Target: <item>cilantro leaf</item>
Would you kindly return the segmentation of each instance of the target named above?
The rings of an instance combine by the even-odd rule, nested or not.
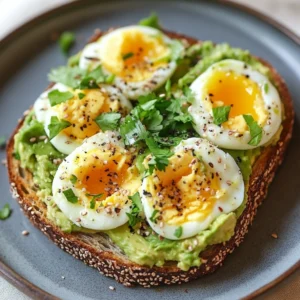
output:
[[[137,192],[132,196],[127,197],[132,201],[131,209],[130,213],[126,213],[127,217],[128,215],[129,222],[129,226],[133,227],[139,222],[142,220],[139,214],[143,210],[142,205],[139,193]]]
[[[184,113],[186,114],[182,114],[174,117],[174,120],[179,121],[183,123],[193,122],[191,121],[193,120],[191,115],[188,113]]]
[[[183,230],[182,226],[179,227],[175,230],[174,235],[175,237],[180,238],[182,236]]]
[[[154,209],[150,218],[150,220],[152,223],[156,223],[157,215],[159,212],[158,210]]]
[[[60,92],[60,91],[56,89],[57,90],[52,90],[52,91],[48,93],[48,96],[50,103],[51,106],[54,106],[59,104],[65,102],[74,97],[74,95],[70,92]]]
[[[77,66],[74,67],[62,66],[51,70],[48,76],[49,81],[63,84],[73,88],[77,88],[79,85],[82,78],[86,75],[86,71],[81,69]]]
[[[74,184],[77,182],[77,178],[73,173],[70,178],[71,183]]]
[[[224,106],[216,107],[212,108],[213,116],[214,120],[214,124],[219,125],[220,125],[228,120],[229,113],[231,108],[230,104],[229,106]]]
[[[60,36],[59,41],[59,45],[61,49],[62,52],[66,55],[67,55],[70,49],[74,43],[75,41],[75,34],[71,32],[63,32]]]
[[[0,139],[0,149],[5,147],[6,143],[6,138],[3,136],[1,136]]]
[[[259,144],[262,138],[262,129],[253,118],[251,115],[243,115],[243,117],[249,128],[250,132],[251,139],[248,143],[249,145],[256,146]]]
[[[117,128],[119,123],[120,117],[121,119],[121,113],[109,112],[107,113],[103,113],[98,116],[94,121],[95,121],[102,131],[113,130]]]
[[[70,188],[71,189],[64,190],[63,193],[66,198],[68,202],[75,203],[79,202],[78,201],[78,198],[74,193],[72,189]]]
[[[0,220],[4,220],[8,218],[10,216],[11,210],[9,204],[5,204],[1,210],[0,208]]]
[[[145,95],[138,97],[138,101],[140,104],[144,104],[148,102],[149,101],[158,99],[157,98],[155,94],[156,93],[151,93],[147,95]]]
[[[80,100],[84,98],[86,95],[83,93],[79,93],[78,96]]]
[[[134,53],[133,52],[130,52],[123,54],[122,57],[123,60],[126,60],[134,56]]]
[[[170,98],[171,94],[171,81],[172,80],[168,79],[165,85],[165,87],[167,98]]]
[[[146,131],[145,127],[140,120],[133,116],[128,115],[125,119],[123,123],[121,123],[120,128],[120,133],[124,140],[126,145],[130,145],[134,144],[138,141],[143,140],[148,136],[148,132]]]
[[[86,196],[91,197],[92,197],[90,204],[90,208],[93,209],[95,208],[97,199],[100,199],[103,195],[103,193],[99,193],[101,194],[86,194]]]
[[[163,117],[158,110],[151,110],[144,119],[143,122],[146,127],[148,131],[154,132],[158,132],[159,131],[162,129],[162,125]]]
[[[71,123],[65,120],[60,120],[55,116],[53,116],[52,115],[50,124],[48,125],[49,133],[49,138],[51,139],[58,135],[62,130],[72,125],[71,124]]]
[[[143,18],[145,19],[140,20],[139,25],[141,25],[151,27],[158,29],[160,29],[161,28],[159,24],[159,20],[157,14],[153,12],[152,12],[150,16],[147,18]]]
[[[267,94],[269,90],[269,86],[268,83],[265,83],[263,87],[264,89],[265,94]]]
[[[187,102],[192,104],[194,101],[194,94],[191,89],[188,86],[184,86],[183,89],[183,91],[185,98],[184,100]]]

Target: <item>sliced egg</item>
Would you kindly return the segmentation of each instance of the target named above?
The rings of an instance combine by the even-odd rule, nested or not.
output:
[[[252,67],[240,61],[229,59],[214,64],[209,68],[194,81],[190,87],[196,97],[194,103],[190,106],[189,111],[194,120],[194,129],[201,135],[220,147],[230,149],[251,149],[265,144],[269,142],[279,129],[282,119],[280,97],[276,89],[266,76],[253,69]],[[244,115],[251,115],[262,130],[262,136],[260,142],[255,145],[249,143],[252,139],[249,128],[243,116]],[[213,108],[218,108],[230,105],[230,110],[228,118],[223,124],[215,124],[213,112]]]
[[[119,112],[123,115],[125,115],[131,110],[132,106],[129,100],[128,100],[115,88],[104,84],[100,89],[74,90],[62,84],[56,84],[50,89],[43,93],[37,100],[34,105],[34,110],[38,121],[44,123],[45,130],[48,136],[50,136],[49,127],[52,117],[56,117],[60,120],[68,121],[71,125],[58,133],[55,137],[50,140],[56,149],[65,154],[69,154],[77,147],[82,144],[83,140],[101,131],[101,130],[94,120],[96,118],[102,113],[111,112]],[[55,105],[51,107],[48,95],[53,90],[57,90],[61,92],[71,92],[74,96],[65,102]]]
[[[171,76],[176,68],[176,62],[172,61],[171,48],[172,40],[156,29],[144,26],[129,26],[114,30],[106,34],[96,42],[87,45],[84,49],[81,56],[79,66],[83,69],[93,69],[101,65],[104,72],[108,75],[115,75],[114,84],[121,89],[122,93],[130,99],[137,99],[139,96],[147,94],[164,84]]]
[[[200,138],[190,138],[182,142],[174,148],[174,155],[169,158],[169,164],[164,171],[155,170],[153,174],[143,179],[142,186],[140,190],[140,194],[144,209],[145,215],[152,229],[158,234],[166,238],[173,240],[183,239],[194,236],[207,228],[216,218],[222,214],[227,214],[235,210],[242,204],[244,197],[244,182],[240,171],[235,161],[230,155],[219,149],[208,141]],[[149,156],[146,160],[151,159]]]
[[[75,225],[95,230],[109,230],[125,224],[128,220],[126,213],[130,212],[130,208],[131,202],[128,197],[134,194],[139,188],[141,183],[140,178],[136,169],[132,164],[134,157],[130,152],[125,149],[118,133],[108,131],[104,133],[99,133],[90,138],[85,140],[84,143],[68,156],[64,160],[59,167],[53,181],[52,189],[54,201],[67,218],[69,218]]]

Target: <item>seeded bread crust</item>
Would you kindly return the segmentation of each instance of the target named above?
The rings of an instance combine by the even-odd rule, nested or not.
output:
[[[238,220],[233,237],[227,242],[210,246],[200,254],[203,261],[200,267],[191,267],[187,272],[178,269],[175,262],[170,262],[162,267],[149,267],[139,265],[128,260],[125,254],[104,234],[64,233],[46,217],[47,206],[37,196],[31,173],[21,168],[20,162],[13,157],[14,137],[24,122],[19,123],[7,145],[7,163],[12,195],[16,198],[20,206],[31,222],[61,248],[86,264],[97,269],[101,273],[116,280],[126,286],[140,285],[144,287],[158,286],[164,284],[181,284],[213,272],[222,265],[227,255],[232,252],[242,242],[257,211],[258,207],[266,197],[268,187],[275,175],[276,170],[282,162],[289,142],[291,138],[294,120],[294,112],[291,98],[285,82],[273,67],[263,60],[259,59],[264,65],[270,68],[273,80],[278,90],[284,106],[285,118],[282,124],[283,128],[280,138],[276,145],[265,147],[254,165],[249,184],[247,206]],[[199,41],[181,34],[165,31],[165,33],[172,38],[183,39],[186,44],[193,44]],[[96,31],[90,42],[95,41],[102,35],[101,31]]]

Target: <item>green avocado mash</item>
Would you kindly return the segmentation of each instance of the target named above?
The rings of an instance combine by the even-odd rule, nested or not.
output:
[[[237,219],[244,209],[246,202],[246,196],[244,202],[235,212],[220,215],[208,228],[192,238],[176,241],[165,239],[161,240],[157,234],[151,234],[144,236],[140,235],[126,224],[118,228],[106,232],[113,242],[127,255],[129,259],[139,264],[151,266],[162,266],[167,261],[177,261],[179,269],[186,270],[193,266],[198,266],[202,263],[199,254],[209,245],[228,241],[233,235]],[[33,179],[39,190],[39,195],[48,207],[47,216],[52,222],[66,232],[79,231],[89,231],[85,229],[77,227],[70,221],[66,217],[55,204],[51,196],[51,190],[52,182],[60,160],[66,157],[53,147],[46,136],[43,125],[35,119],[34,113],[30,113],[26,118],[22,127],[15,137],[15,153],[20,159],[22,167],[30,170],[33,175]],[[189,48],[184,59],[179,64],[178,71],[172,76],[172,82],[178,89],[192,82],[195,78],[212,64],[223,59],[230,58],[244,61],[264,74],[268,74],[268,69],[255,59],[246,51],[240,49],[232,48],[228,44],[214,45],[210,42],[205,42],[201,45],[197,44]],[[252,165],[260,152],[260,148],[244,151],[236,150],[226,150],[237,162],[242,172],[246,187],[251,173]],[[80,53],[70,61],[70,65],[76,67]],[[189,120],[187,115],[180,115],[181,119],[185,121]],[[160,123],[162,118],[158,113],[154,116]],[[198,63],[193,63],[196,57],[202,57]],[[187,128],[183,121],[182,128]],[[182,127],[176,127],[178,131]],[[174,141],[180,137],[174,137]],[[172,127],[167,127],[169,131]]]

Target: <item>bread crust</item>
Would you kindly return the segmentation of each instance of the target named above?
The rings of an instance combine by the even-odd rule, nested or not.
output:
[[[289,142],[291,138],[294,120],[294,113],[292,101],[285,82],[271,65],[259,58],[262,63],[270,68],[272,78],[278,90],[284,106],[285,118],[282,124],[283,128],[279,140],[276,145],[264,148],[254,165],[249,182],[248,197],[245,209],[238,219],[233,237],[227,242],[210,246],[200,254],[204,262],[198,267],[192,267],[187,271],[183,271],[177,267],[175,263],[168,264],[162,267],[153,267],[141,266],[110,250],[100,250],[85,241],[87,234],[79,233],[64,233],[45,217],[46,205],[36,197],[36,189],[28,184],[33,181],[30,172],[20,167],[20,162],[13,157],[14,137],[22,125],[21,121],[10,138],[7,147],[7,159],[8,171],[12,194],[17,200],[23,211],[30,221],[62,249],[88,265],[95,268],[101,273],[116,280],[126,286],[140,285],[144,287],[156,286],[164,284],[181,284],[213,272],[222,265],[226,257],[242,242],[257,211],[258,207],[266,197],[268,187],[275,175],[276,170],[282,162]],[[170,38],[184,39],[190,45],[201,41],[181,34],[165,31]],[[99,30],[90,40],[90,42],[97,40],[102,34]]]

